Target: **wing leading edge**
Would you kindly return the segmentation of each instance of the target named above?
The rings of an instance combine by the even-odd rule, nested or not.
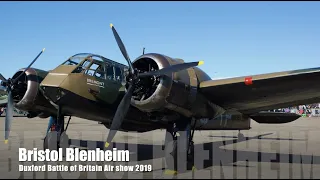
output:
[[[226,109],[233,109],[246,114],[253,114],[264,110],[268,110],[305,104],[316,103],[320,102],[320,83],[317,81],[320,80],[320,67],[315,68],[303,69],[295,70],[264,74],[223,79],[206,81],[200,83],[200,91],[210,100],[214,103]],[[252,78],[252,83],[248,85],[244,81]]]

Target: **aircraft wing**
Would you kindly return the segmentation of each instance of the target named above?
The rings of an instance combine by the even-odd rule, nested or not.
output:
[[[225,79],[213,80],[201,82],[199,91],[205,95],[210,100],[214,103],[226,109],[234,109],[245,114],[251,114],[266,110],[272,110],[272,109],[288,107],[305,104],[320,103],[320,84],[318,80],[320,80],[320,67],[314,68],[295,70],[264,74],[231,78]]]

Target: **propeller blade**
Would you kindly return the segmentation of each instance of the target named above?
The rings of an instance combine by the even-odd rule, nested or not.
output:
[[[105,147],[108,148],[115,135],[117,131],[121,126],[122,122],[124,119],[129,109],[131,102],[131,98],[133,93],[134,87],[133,82],[131,85],[130,83],[128,90],[123,98],[120,103],[116,111],[114,118],[113,118],[109,133],[107,139],[106,144],[105,142]]]
[[[124,45],[121,39],[113,25],[114,24],[110,24],[110,26],[111,28],[117,43],[119,48],[120,48],[120,50],[126,60],[127,60],[129,67],[131,73],[134,74],[134,72],[132,64],[128,54]]]
[[[19,76],[12,81],[12,85],[13,84],[27,71],[34,63],[40,56],[45,50],[45,48],[42,49],[42,50],[36,57],[29,65],[26,69],[25,67],[25,69],[22,73],[21,72]]]
[[[0,80],[3,81],[7,81],[6,77],[5,79],[4,77],[0,72]]]
[[[8,93],[7,106],[6,110],[5,125],[5,144],[7,144],[10,131],[12,119],[13,119],[13,102],[11,90],[9,89]]]
[[[200,61],[196,62],[187,63],[172,65],[172,66],[155,71],[152,71],[144,73],[138,74],[138,77],[151,76],[160,75],[164,75],[168,73],[177,72],[186,69],[196,66],[198,66],[204,64],[204,61]]]

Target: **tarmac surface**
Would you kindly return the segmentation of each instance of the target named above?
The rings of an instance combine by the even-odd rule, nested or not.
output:
[[[320,178],[320,118],[301,118],[293,122],[286,124],[258,124],[252,120],[252,130],[242,131],[245,137],[244,139],[237,139],[238,131],[196,131],[194,136],[195,148],[195,155],[196,171],[189,170],[176,175],[165,175],[164,151],[161,149],[164,142],[165,130],[159,130],[143,133],[136,133],[118,132],[114,140],[117,143],[113,145],[118,149],[123,149],[128,148],[130,152],[130,159],[129,163],[120,162],[110,165],[152,165],[152,172],[121,172],[103,171],[45,172],[19,172],[19,165],[31,166],[32,164],[39,165],[43,165],[43,162],[19,162],[19,148],[25,148],[29,150],[36,148],[42,151],[43,145],[42,139],[45,135],[48,119],[30,119],[23,117],[15,117],[11,127],[11,132],[8,144],[0,145],[0,167],[1,179],[10,178],[14,179],[21,178],[45,178],[56,179],[79,178],[84,179],[89,178],[96,179],[123,178],[128,179],[145,178],[174,178],[204,178],[208,179],[225,178],[295,178]],[[67,132],[73,146],[83,147],[88,144],[89,147],[102,147],[106,138],[108,131],[104,126],[92,121],[85,120],[73,117],[69,125]],[[71,165],[87,164],[87,162],[65,162],[58,162],[63,165]],[[4,125],[1,125],[0,130],[4,134]],[[4,117],[0,117],[1,124],[4,124]],[[0,136],[0,142],[4,142],[4,137]],[[97,163],[89,162],[89,166]],[[51,165],[56,164],[52,161]]]

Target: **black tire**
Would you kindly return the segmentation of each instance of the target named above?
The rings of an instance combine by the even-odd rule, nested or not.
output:
[[[63,132],[60,137],[59,147],[60,146],[62,148],[68,148],[70,144],[69,143],[69,138],[67,134],[65,133],[67,132]]]
[[[244,134],[240,133],[238,133],[238,139],[239,141],[243,141],[246,140],[246,136],[245,138]]]
[[[65,133],[67,132],[63,132],[60,137],[59,147],[63,149],[63,157],[65,157],[66,152],[66,148],[69,148],[69,138],[67,134]]]
[[[58,133],[55,131],[51,132],[50,131],[44,139],[43,148],[45,151],[46,149],[53,150],[58,150],[59,148],[63,148],[63,157],[65,157],[65,149],[69,147],[69,139],[68,135],[64,132],[59,136],[58,137]]]
[[[55,131],[51,131],[53,132],[48,132],[48,133],[44,139],[43,145],[43,149],[46,150],[46,149],[53,150],[58,150],[59,147],[60,149],[58,138],[58,133]]]

